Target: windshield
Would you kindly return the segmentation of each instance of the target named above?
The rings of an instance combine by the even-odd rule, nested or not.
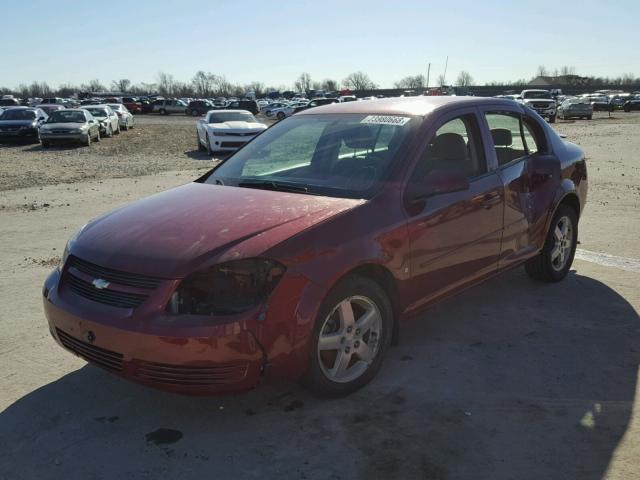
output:
[[[375,189],[386,176],[406,138],[416,121],[412,117],[352,114],[294,116],[275,125],[257,137],[216,169],[208,179],[207,183],[241,186],[263,187],[267,189],[300,191],[316,194],[350,198],[370,198]]]
[[[0,120],[32,120],[36,118],[36,115],[34,111],[30,110],[10,109],[3,112],[0,116]]]
[[[545,91],[532,91],[530,92],[526,92],[523,96],[523,98],[528,99],[550,99],[551,97],[550,93]]]
[[[60,110],[53,112],[47,121],[47,123],[85,123],[86,119],[83,112],[66,110]]]
[[[207,123],[211,124],[228,122],[229,121],[257,122],[256,118],[252,114],[248,113],[240,112],[229,112],[225,113],[211,113],[208,118]]]
[[[107,109],[95,108],[87,108],[86,110],[94,116],[100,118],[109,116],[106,110]]]

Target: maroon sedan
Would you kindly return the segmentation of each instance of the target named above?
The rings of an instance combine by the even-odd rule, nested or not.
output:
[[[415,97],[322,106],[299,113],[271,127],[206,175],[192,183],[138,201],[91,221],[69,240],[62,263],[46,280],[43,291],[45,310],[51,333],[60,345],[96,365],[142,384],[183,393],[213,393],[250,389],[263,380],[303,378],[314,392],[341,396],[371,381],[402,321],[436,301],[521,264],[534,279],[553,283],[564,278],[572,263],[578,235],[578,220],[586,201],[587,177],[584,153],[576,146],[563,140],[533,111],[508,99],[460,97]]]

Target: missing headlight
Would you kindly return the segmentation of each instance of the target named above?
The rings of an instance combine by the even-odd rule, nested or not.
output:
[[[204,271],[194,273],[182,281],[167,306],[167,310],[172,313],[179,314],[210,315],[226,315],[240,313],[252,309],[266,300],[284,274],[286,267],[272,260],[257,258],[229,262],[215,266]]]

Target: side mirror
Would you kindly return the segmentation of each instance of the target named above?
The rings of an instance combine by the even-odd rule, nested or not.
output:
[[[409,197],[410,201],[414,202],[418,202],[432,196],[460,191],[468,190],[470,187],[467,177],[462,173],[458,171],[432,170],[421,180],[410,186]]]

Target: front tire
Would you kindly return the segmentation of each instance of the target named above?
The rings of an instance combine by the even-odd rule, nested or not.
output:
[[[287,115],[283,112],[278,112],[276,117],[277,117],[278,120],[283,120],[286,116]]]
[[[202,145],[202,143],[200,139],[199,134],[200,133],[196,132],[196,136],[198,148],[199,151],[206,151],[206,147]]]
[[[556,212],[551,223],[544,245],[540,253],[525,264],[525,269],[528,275],[536,280],[544,282],[557,282],[564,279],[572,265],[577,244],[578,232],[578,219],[576,211],[567,205],[561,205]]]
[[[316,320],[311,343],[309,369],[305,377],[306,386],[317,395],[327,397],[337,397],[349,394],[363,387],[376,375],[382,364],[383,357],[390,344],[392,334],[393,312],[389,298],[378,284],[368,278],[357,276],[352,276],[340,281],[329,293],[320,308]]]

